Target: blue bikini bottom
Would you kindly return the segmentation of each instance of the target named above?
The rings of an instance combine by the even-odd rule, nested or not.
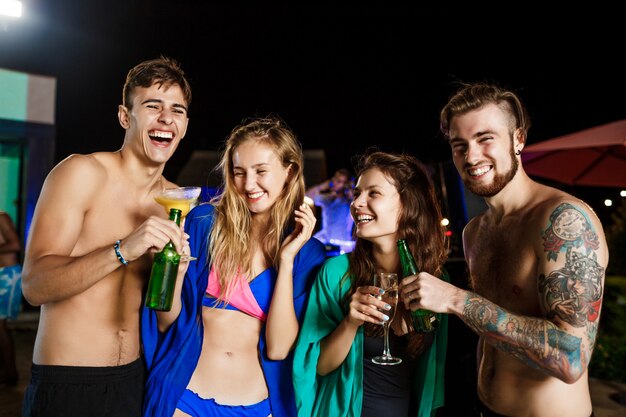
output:
[[[202,398],[196,393],[186,388],[177,404],[176,408],[194,417],[268,417],[271,413],[269,397],[256,404],[246,405],[225,405],[217,403],[214,399],[208,399]]]

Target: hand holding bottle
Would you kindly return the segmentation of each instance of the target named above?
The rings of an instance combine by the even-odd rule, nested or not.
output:
[[[179,253],[182,253],[185,241],[188,237],[180,227],[175,222],[156,216],[149,216],[140,226],[127,236],[121,238],[120,251],[129,263],[139,258],[148,252],[155,253],[159,252],[171,241]]]
[[[466,297],[464,291],[437,277],[425,272],[420,272],[417,274],[408,276],[402,280],[401,291],[401,298],[406,308],[412,311],[423,309],[438,313],[450,313],[463,309],[463,303]]]
[[[165,246],[161,252],[155,254],[148,287],[145,304],[148,307],[156,310],[167,311],[171,310],[175,288],[176,278],[178,274],[179,266],[181,255],[177,252],[174,244],[170,241]],[[181,214],[181,209],[171,208],[169,219],[180,226]]]
[[[397,245],[399,250],[400,261],[402,266],[403,276],[401,293],[403,294],[402,299],[407,309],[410,309],[414,330],[417,332],[432,332],[438,327],[438,321],[436,315],[430,310],[419,308],[415,308],[411,309],[411,302],[408,303],[404,295],[406,290],[405,285],[415,281],[410,281],[410,278],[414,277],[417,273],[417,266],[405,240],[403,239],[397,241]],[[414,295],[413,293],[409,293],[409,295]]]

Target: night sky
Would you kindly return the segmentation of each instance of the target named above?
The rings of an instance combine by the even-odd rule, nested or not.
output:
[[[102,2],[70,0],[25,0],[24,20],[0,19],[0,67],[57,77],[57,162],[70,154],[119,149],[124,135],[116,115],[126,71],[141,60],[167,55],[180,61],[190,80],[193,91],[188,134],[164,173],[174,179],[193,149],[218,149],[232,128],[245,117],[278,114],[292,127],[306,149],[324,148],[329,171],[351,164],[351,156],[375,144],[383,150],[412,152],[427,163],[448,160],[449,150],[438,133],[438,114],[459,81],[491,80],[520,93],[534,121],[529,134],[529,144],[626,117],[623,24],[617,11],[597,8],[547,10],[539,7],[508,11],[476,1],[459,8],[448,5],[436,6],[364,4],[246,5],[237,2],[221,5],[187,1],[135,0]]]

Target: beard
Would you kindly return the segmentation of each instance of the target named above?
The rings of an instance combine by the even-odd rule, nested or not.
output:
[[[480,184],[472,183],[469,181],[463,181],[468,190],[474,194],[481,197],[492,197],[499,193],[514,177],[519,168],[519,162],[515,154],[513,144],[511,143],[510,155],[511,159],[511,167],[509,171],[495,176],[491,184]]]

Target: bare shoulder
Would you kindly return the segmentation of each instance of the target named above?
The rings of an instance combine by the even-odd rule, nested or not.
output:
[[[106,185],[111,173],[115,171],[114,157],[106,153],[83,154],[74,154],[69,156],[56,165],[46,178],[40,199],[42,205],[57,204],[66,206],[70,203],[77,206],[88,207],[96,194],[100,193]]]
[[[0,224],[12,224],[12,220],[11,219],[7,212],[3,211],[0,211]]]
[[[484,214],[476,216],[469,220],[469,221],[466,225],[463,230],[463,240],[466,244],[470,243],[475,236],[476,236],[480,229],[481,222],[483,221]]]
[[[580,226],[586,224],[597,233],[604,236],[601,222],[593,209],[585,202],[569,194],[559,190],[555,190],[548,197],[537,204],[537,217],[542,222],[544,226],[552,225],[557,233],[563,238],[568,239],[572,237],[572,233]]]
[[[547,260],[556,260],[558,253],[564,249],[570,247],[574,250],[583,252],[597,260],[600,265],[606,266],[608,262],[608,250],[602,225],[594,210],[585,202],[567,193],[557,190],[550,197],[542,201],[536,207],[536,220],[541,223],[537,225],[541,232],[541,241],[537,243],[537,250],[547,256]]]
[[[19,239],[18,235],[13,222],[11,218],[8,213],[4,211],[0,211],[0,243],[6,243],[10,241],[18,241]]]
[[[86,182],[92,181],[96,182],[107,174],[108,157],[101,153],[96,153],[92,154],[74,154],[69,156],[56,165],[50,173],[49,178],[53,180],[67,181]]]

